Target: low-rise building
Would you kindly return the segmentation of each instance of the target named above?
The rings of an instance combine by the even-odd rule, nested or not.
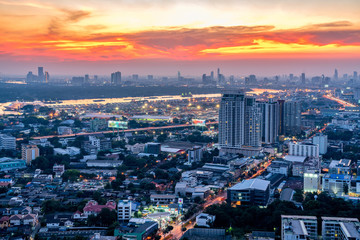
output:
[[[163,194],[151,194],[150,199],[151,203],[160,204],[168,204],[175,203],[176,201],[176,197],[175,195]]]
[[[132,202],[128,200],[120,200],[118,203],[118,221],[127,221],[131,219],[132,213]]]
[[[332,160],[329,166],[329,173],[332,174],[337,174],[350,175],[351,173],[351,160],[349,159],[343,159],[339,160]]]
[[[90,200],[85,206],[83,209],[83,214],[88,217],[88,216],[93,215],[98,215],[101,211],[102,209],[107,208],[110,210],[114,210],[116,209],[116,205],[115,201],[110,200],[104,205],[100,205],[94,200]]]
[[[0,151],[1,149],[10,150],[16,150],[16,138],[12,136],[4,134],[0,134]]]
[[[72,157],[80,154],[80,148],[74,147],[67,147],[66,149],[58,148],[54,148],[54,155],[68,155]]]
[[[200,147],[195,147],[193,148],[188,150],[188,163],[198,162],[201,161],[203,154],[203,149]]]
[[[228,204],[235,205],[248,205],[267,206],[270,196],[270,181],[255,178],[253,179],[245,180],[233,186],[227,190],[227,200]]]
[[[284,240],[296,240],[303,239],[316,240],[317,238],[317,218],[314,216],[303,216],[285,215],[281,215],[281,239]]]
[[[63,126],[59,126],[57,130],[59,135],[68,135],[73,133],[72,130],[72,128],[71,127]]]
[[[326,174],[323,176],[322,183],[322,191],[326,192],[333,195],[340,196],[348,194],[350,188],[351,180],[351,175],[331,174]]]
[[[322,217],[322,234],[323,240],[356,240],[360,239],[360,231],[359,233],[360,225],[359,220],[356,218],[350,218],[328,217]]]
[[[122,239],[128,239],[128,240],[132,239],[137,240],[150,239],[154,239],[153,237],[157,231],[159,227],[158,228],[158,223],[153,221],[146,221],[143,223],[129,223],[127,226],[121,227],[116,228],[114,232],[114,236],[122,237]]]
[[[4,158],[0,158],[0,172],[12,171],[13,170],[24,169],[28,166],[26,166],[26,162],[24,160],[8,158],[6,157],[2,157]]]
[[[202,213],[196,216],[196,225],[200,226],[201,227],[211,227],[213,223],[215,220],[215,215],[205,214],[207,213]]]
[[[290,144],[289,142],[289,155],[297,156],[312,157],[318,158],[319,156],[319,146],[318,144],[304,143],[291,142]]]

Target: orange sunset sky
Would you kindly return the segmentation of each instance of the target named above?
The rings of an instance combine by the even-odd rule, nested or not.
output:
[[[331,74],[335,68],[345,71],[360,70],[360,0],[304,0],[300,1],[290,0],[191,0],[32,0],[0,0],[0,72],[11,74],[24,74],[38,66],[42,66],[54,74],[78,74],[82,73],[103,74],[117,70],[130,74],[135,72],[142,74],[175,74],[178,69],[185,74],[200,74],[220,66],[227,74],[247,74],[252,73],[269,74],[307,71],[314,74],[322,72]]]

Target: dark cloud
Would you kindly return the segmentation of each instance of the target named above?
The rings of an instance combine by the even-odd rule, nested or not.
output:
[[[80,21],[91,16],[91,12],[87,11],[79,10],[60,9],[60,10],[63,14],[62,16],[52,18],[48,26],[48,34],[51,35],[60,35],[65,33],[68,31],[69,25]]]

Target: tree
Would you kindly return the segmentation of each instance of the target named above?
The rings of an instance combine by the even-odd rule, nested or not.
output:
[[[80,176],[80,171],[75,169],[68,169],[70,170],[66,170],[62,176],[63,180],[65,181],[69,180],[73,182],[77,180]]]
[[[157,141],[162,143],[163,142],[167,139],[168,135],[167,137],[167,133],[163,133],[165,134],[162,134],[157,137]]]

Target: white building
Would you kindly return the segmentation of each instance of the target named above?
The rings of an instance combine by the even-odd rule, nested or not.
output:
[[[118,167],[122,165],[123,161],[119,160],[88,160],[86,164],[87,164],[87,167],[95,167],[114,168]]]
[[[90,144],[96,147],[99,152],[100,150],[100,141],[101,143],[100,139],[94,136],[89,136],[89,140]]]
[[[66,155],[75,156],[79,154],[80,154],[80,148],[74,147],[67,147],[66,149],[58,148],[54,148],[54,155]]]
[[[323,240],[335,240],[339,239],[344,240],[356,240],[360,239],[360,231],[359,233],[360,225],[359,220],[356,218],[351,218],[331,217],[322,217],[322,234]]]
[[[315,144],[303,143],[302,143],[293,142],[289,143],[289,155],[297,156],[312,157],[318,158],[319,156],[319,145]]]
[[[211,227],[212,224],[215,220],[215,216],[213,215],[208,214],[204,213],[202,213],[196,216],[196,223],[198,226],[205,227]]]
[[[327,153],[328,143],[328,136],[326,135],[320,134],[316,134],[312,139],[312,143],[319,146],[319,154],[321,154],[322,155]]]
[[[66,135],[71,134],[73,133],[71,127],[63,126],[59,126],[57,130],[58,130],[58,134],[61,135]]]
[[[195,147],[193,148],[188,150],[188,163],[198,162],[201,161],[203,154],[203,149],[200,147]]]
[[[219,114],[219,145],[223,148],[229,148],[240,149],[245,146],[254,147],[261,147],[261,141],[260,133],[261,129],[261,114],[260,109],[253,96],[248,96],[242,91],[233,91],[224,91],[221,100]]]
[[[262,115],[261,134],[262,142],[266,144],[271,144],[276,142],[278,138],[279,118],[279,104],[271,99],[270,98],[269,102],[260,102],[259,105],[261,109]]]
[[[304,239],[313,240],[317,239],[317,218],[314,216],[303,216],[285,215],[281,215],[281,240],[295,240]]]
[[[55,164],[53,167],[53,171],[55,174],[55,175],[60,177],[65,171],[65,167],[66,166],[62,165]]]
[[[3,134],[0,134],[0,151],[1,149],[10,150],[15,150],[16,148],[16,139],[15,137]]]
[[[132,211],[132,202],[128,200],[120,200],[118,203],[118,220],[121,221],[126,221],[130,220]]]
[[[168,204],[175,203],[176,199],[176,197],[175,195],[163,194],[151,194],[150,199],[151,202],[157,204]]]
[[[316,192],[319,190],[320,182],[320,174],[316,171],[309,171],[304,173],[304,192]]]

